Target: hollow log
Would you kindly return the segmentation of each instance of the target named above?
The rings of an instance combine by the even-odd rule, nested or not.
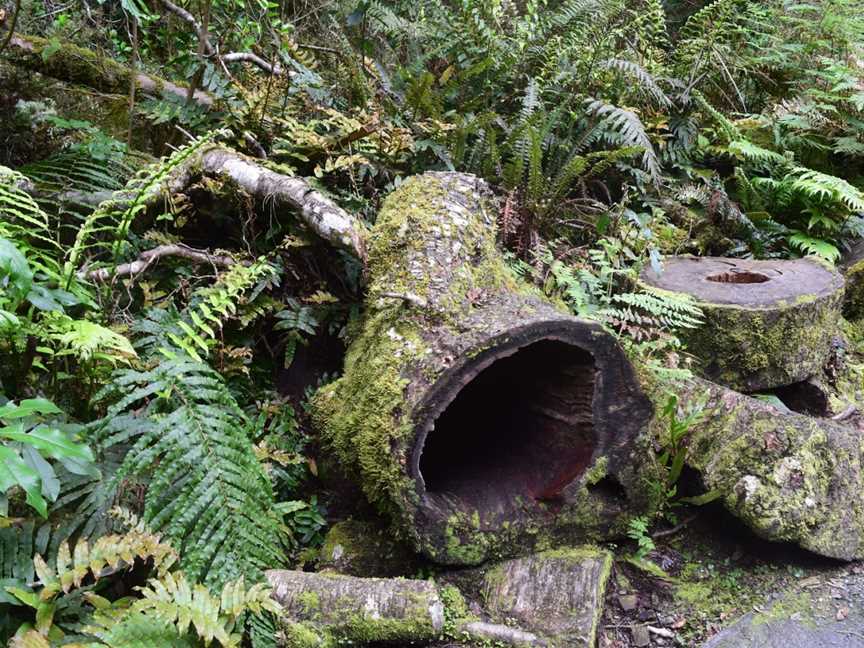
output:
[[[285,570],[271,570],[265,575],[273,589],[272,597],[284,608],[282,620],[287,635],[285,645],[295,648],[317,648],[357,643],[363,646],[373,642],[391,642],[401,646],[418,641],[430,641],[437,638],[444,626],[444,606],[434,583],[420,580],[363,578],[331,574],[319,574]]]
[[[369,239],[370,282],[364,318],[346,356],[344,376],[318,392],[314,402],[315,420],[342,463],[355,471],[368,497],[390,515],[420,553],[444,564],[479,564],[489,557],[520,554],[531,548],[621,535],[631,517],[652,507],[646,475],[654,468],[645,432],[653,411],[617,341],[596,323],[577,319],[518,279],[508,268],[495,243],[496,206],[485,183],[472,176],[452,173],[429,173],[409,179],[387,199]]]
[[[682,256],[667,258],[660,274],[647,267],[639,278],[644,286],[693,296],[705,314],[702,327],[680,332],[688,351],[702,361],[701,371],[705,378],[740,391],[751,392],[780,387],[802,381],[818,373],[828,360],[833,338],[837,335],[844,288],[843,278],[834,270],[813,259],[759,261],[753,260]]]
[[[670,385],[684,407],[703,407],[703,416],[689,433],[686,463],[698,472],[707,489],[719,495],[725,507],[761,537],[774,541],[790,542],[827,557],[849,560],[864,558],[864,467],[864,438],[856,426],[777,409],[766,402],[700,379]],[[668,433],[659,419],[654,423],[657,437],[662,441]],[[663,390],[655,386],[654,392],[658,394]]]

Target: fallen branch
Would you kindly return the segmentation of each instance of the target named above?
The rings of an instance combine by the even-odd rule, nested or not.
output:
[[[675,534],[682,530],[698,517],[699,513],[696,513],[669,529],[659,531],[650,535],[654,539],[670,536]]]
[[[274,63],[270,63],[261,57],[251,52],[232,52],[219,55],[207,36],[206,32],[190,12],[168,0],[161,0],[164,7],[190,25],[203,43],[205,53],[209,56],[218,56],[223,62],[248,62],[271,74],[278,76],[287,73],[284,68]],[[291,71],[286,74],[291,75]]]
[[[67,42],[61,42],[59,48],[52,52],[54,47],[47,39],[31,35],[13,34],[3,55],[15,65],[54,78],[90,87],[103,92],[126,95],[133,80],[139,92],[161,98],[172,98],[185,101],[188,88],[140,71],[135,71],[109,58]],[[212,108],[215,103],[214,97],[204,91],[196,90],[193,96],[194,102],[205,108]]]
[[[203,175],[230,182],[254,198],[273,206],[277,211],[285,208],[298,215],[305,226],[322,239],[351,253],[365,264],[367,228],[357,217],[347,212],[319,191],[313,188],[304,178],[285,175],[262,166],[258,161],[223,146],[211,146],[192,156],[174,170],[169,177],[147,196],[137,198],[139,203],[154,207],[163,201],[165,193],[174,194],[183,192]],[[111,209],[121,211],[135,199],[134,191],[124,189],[113,194]],[[86,269],[79,270],[78,274],[98,281],[119,273],[120,267],[102,278],[100,269],[96,275],[88,275]],[[147,267],[134,265],[148,260],[140,258],[124,269],[126,274],[134,274]],[[184,246],[183,255],[191,259],[190,253],[203,253]]]
[[[232,52],[221,55],[222,60],[226,62],[248,62],[273,75],[279,76],[287,73],[289,76],[293,73],[287,71],[282,67],[274,63],[270,63],[261,57],[251,52]]]
[[[270,202],[276,206],[287,206],[297,211],[304,224],[322,239],[336,246],[350,251],[359,259],[365,262],[367,228],[353,215],[347,212],[309,184],[304,178],[284,175],[266,168],[246,156],[226,148],[217,147],[205,151],[201,156],[200,167],[205,174],[229,180],[252,196]]]
[[[142,253],[135,261],[119,265],[113,268],[102,268],[90,271],[82,270],[78,272],[79,278],[97,281],[105,281],[112,278],[141,274],[163,257],[180,257],[198,263],[208,263],[214,266],[227,267],[237,263],[235,259],[226,255],[214,255],[204,250],[200,250],[181,244],[169,244],[155,247]]]

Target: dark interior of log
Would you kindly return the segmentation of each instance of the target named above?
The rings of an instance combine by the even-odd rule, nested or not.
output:
[[[748,271],[733,271],[720,273],[708,276],[707,280],[712,282],[723,283],[747,284],[764,283],[771,279],[767,276],[760,273]]]
[[[580,348],[557,341],[542,340],[494,362],[470,381],[440,415],[426,438],[419,465],[428,496],[445,498],[447,503],[468,511],[476,510],[483,514],[505,514],[514,507],[537,500],[553,503],[561,501],[562,489],[580,476],[590,464],[595,445],[593,411],[595,364],[591,354]]]

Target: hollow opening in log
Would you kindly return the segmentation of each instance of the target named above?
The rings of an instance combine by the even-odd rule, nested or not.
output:
[[[579,477],[590,464],[596,444],[593,421],[595,363],[592,354],[580,348],[557,340],[540,340],[496,360],[468,380],[437,418],[425,439],[418,465],[428,496],[442,498],[464,510],[484,513],[505,513],[532,500],[554,503],[561,500],[563,489]]]
[[[750,284],[763,283],[771,280],[769,277],[760,273],[748,271],[734,271],[719,273],[706,277],[708,281],[719,283]]]

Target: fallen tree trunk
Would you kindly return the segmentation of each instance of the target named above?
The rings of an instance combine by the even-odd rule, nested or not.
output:
[[[653,466],[645,432],[652,410],[616,340],[597,324],[572,317],[511,274],[495,244],[495,206],[485,183],[472,176],[450,173],[429,173],[409,179],[387,199],[370,237],[369,268],[371,278],[362,329],[347,351],[344,376],[318,393],[314,402],[317,423],[345,466],[355,469],[368,497],[389,513],[422,554],[446,564],[478,564],[491,556],[519,554],[534,546],[621,535],[632,517],[652,507],[645,476]]]
[[[393,642],[403,645],[419,641],[432,641],[438,637],[444,626],[444,606],[437,589],[432,582],[419,580],[362,578],[332,574],[320,574],[283,570],[271,570],[265,574],[273,589],[272,597],[284,608],[282,623],[285,627],[286,645],[298,648],[341,645],[346,642],[352,643]]]
[[[855,320],[864,315],[864,240],[859,240],[844,254],[840,266],[846,281],[846,290],[844,300],[844,315],[851,320]]]
[[[847,560],[864,558],[864,468],[864,440],[856,426],[779,410],[765,402],[700,379],[669,385],[679,397],[682,406],[701,408],[704,414],[689,434],[686,463],[699,473],[707,489],[720,497],[725,507],[760,536],[769,540],[791,542],[823,556]],[[656,436],[662,443],[668,434],[665,422],[659,419],[654,423]],[[651,387],[658,395],[663,389]]]
[[[15,65],[54,78],[90,87],[105,93],[128,94],[133,77],[139,91],[152,96],[186,102],[188,88],[142,72],[133,70],[104,56],[99,55],[90,50],[67,43],[61,43],[59,48],[53,51],[52,41],[36,36],[13,34],[2,55]],[[209,94],[197,89],[192,98],[198,105],[208,109],[214,106],[216,100]]]

